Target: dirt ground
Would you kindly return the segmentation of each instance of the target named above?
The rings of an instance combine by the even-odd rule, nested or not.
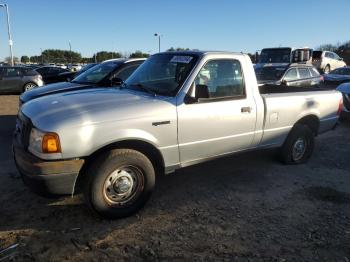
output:
[[[152,198],[143,210],[133,217],[113,221],[103,220],[92,216],[84,205],[80,196],[57,199],[46,199],[33,194],[23,184],[14,166],[11,153],[11,137],[14,126],[18,100],[18,96],[0,96],[0,256],[0,261],[159,261],[167,260],[185,261],[211,261],[215,260],[236,261],[350,261],[350,121],[344,123],[335,131],[317,137],[315,152],[308,164],[296,166],[285,166],[276,161],[276,150],[268,150],[237,155],[187,168],[177,174],[159,178]],[[17,243],[18,245],[6,252],[1,252],[5,248]]]

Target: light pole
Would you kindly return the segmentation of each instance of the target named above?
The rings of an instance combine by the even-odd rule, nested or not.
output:
[[[71,43],[69,40],[70,54],[70,63],[72,66],[72,54],[71,47]]]
[[[154,36],[158,37],[158,50],[160,53],[160,43],[161,39],[160,41],[162,35],[158,33],[155,33]]]
[[[6,4],[0,4],[0,7],[2,7],[6,8],[7,20],[8,37],[9,41],[10,52],[11,62],[11,66],[15,65],[14,64],[13,53],[12,47],[13,43],[11,35],[10,27],[9,14],[8,5]]]

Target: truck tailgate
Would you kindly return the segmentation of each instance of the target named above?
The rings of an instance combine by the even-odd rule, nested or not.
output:
[[[293,125],[302,118],[308,116],[316,116],[320,121],[318,133],[321,133],[329,130],[333,128],[337,122],[338,118],[337,114],[341,98],[341,94],[334,90],[321,90],[319,91],[311,91],[287,93],[278,93],[262,94],[265,110],[263,129],[263,134],[261,142],[262,146],[282,145]]]

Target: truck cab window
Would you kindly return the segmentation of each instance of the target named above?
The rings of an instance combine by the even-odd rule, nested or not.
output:
[[[204,86],[208,89],[209,98],[240,97],[245,95],[245,90],[244,83],[241,66],[238,60],[227,60],[212,60],[207,63],[200,71],[197,76],[195,80],[195,84],[201,88]]]

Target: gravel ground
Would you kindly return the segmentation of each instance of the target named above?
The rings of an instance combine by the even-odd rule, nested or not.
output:
[[[238,261],[350,261],[350,122],[345,122],[335,131],[317,137],[315,152],[308,164],[296,166],[285,166],[276,161],[276,151],[270,150],[241,154],[187,168],[176,174],[159,178],[155,192],[146,207],[135,216],[114,221],[102,220],[91,215],[83,203],[80,196],[57,199],[46,199],[33,194],[23,184],[13,164],[11,153],[11,134],[14,126],[18,100],[18,96],[0,96],[0,250],[15,244],[19,245],[12,250],[0,254],[0,261],[115,261],[174,260],[209,261],[213,260]]]

